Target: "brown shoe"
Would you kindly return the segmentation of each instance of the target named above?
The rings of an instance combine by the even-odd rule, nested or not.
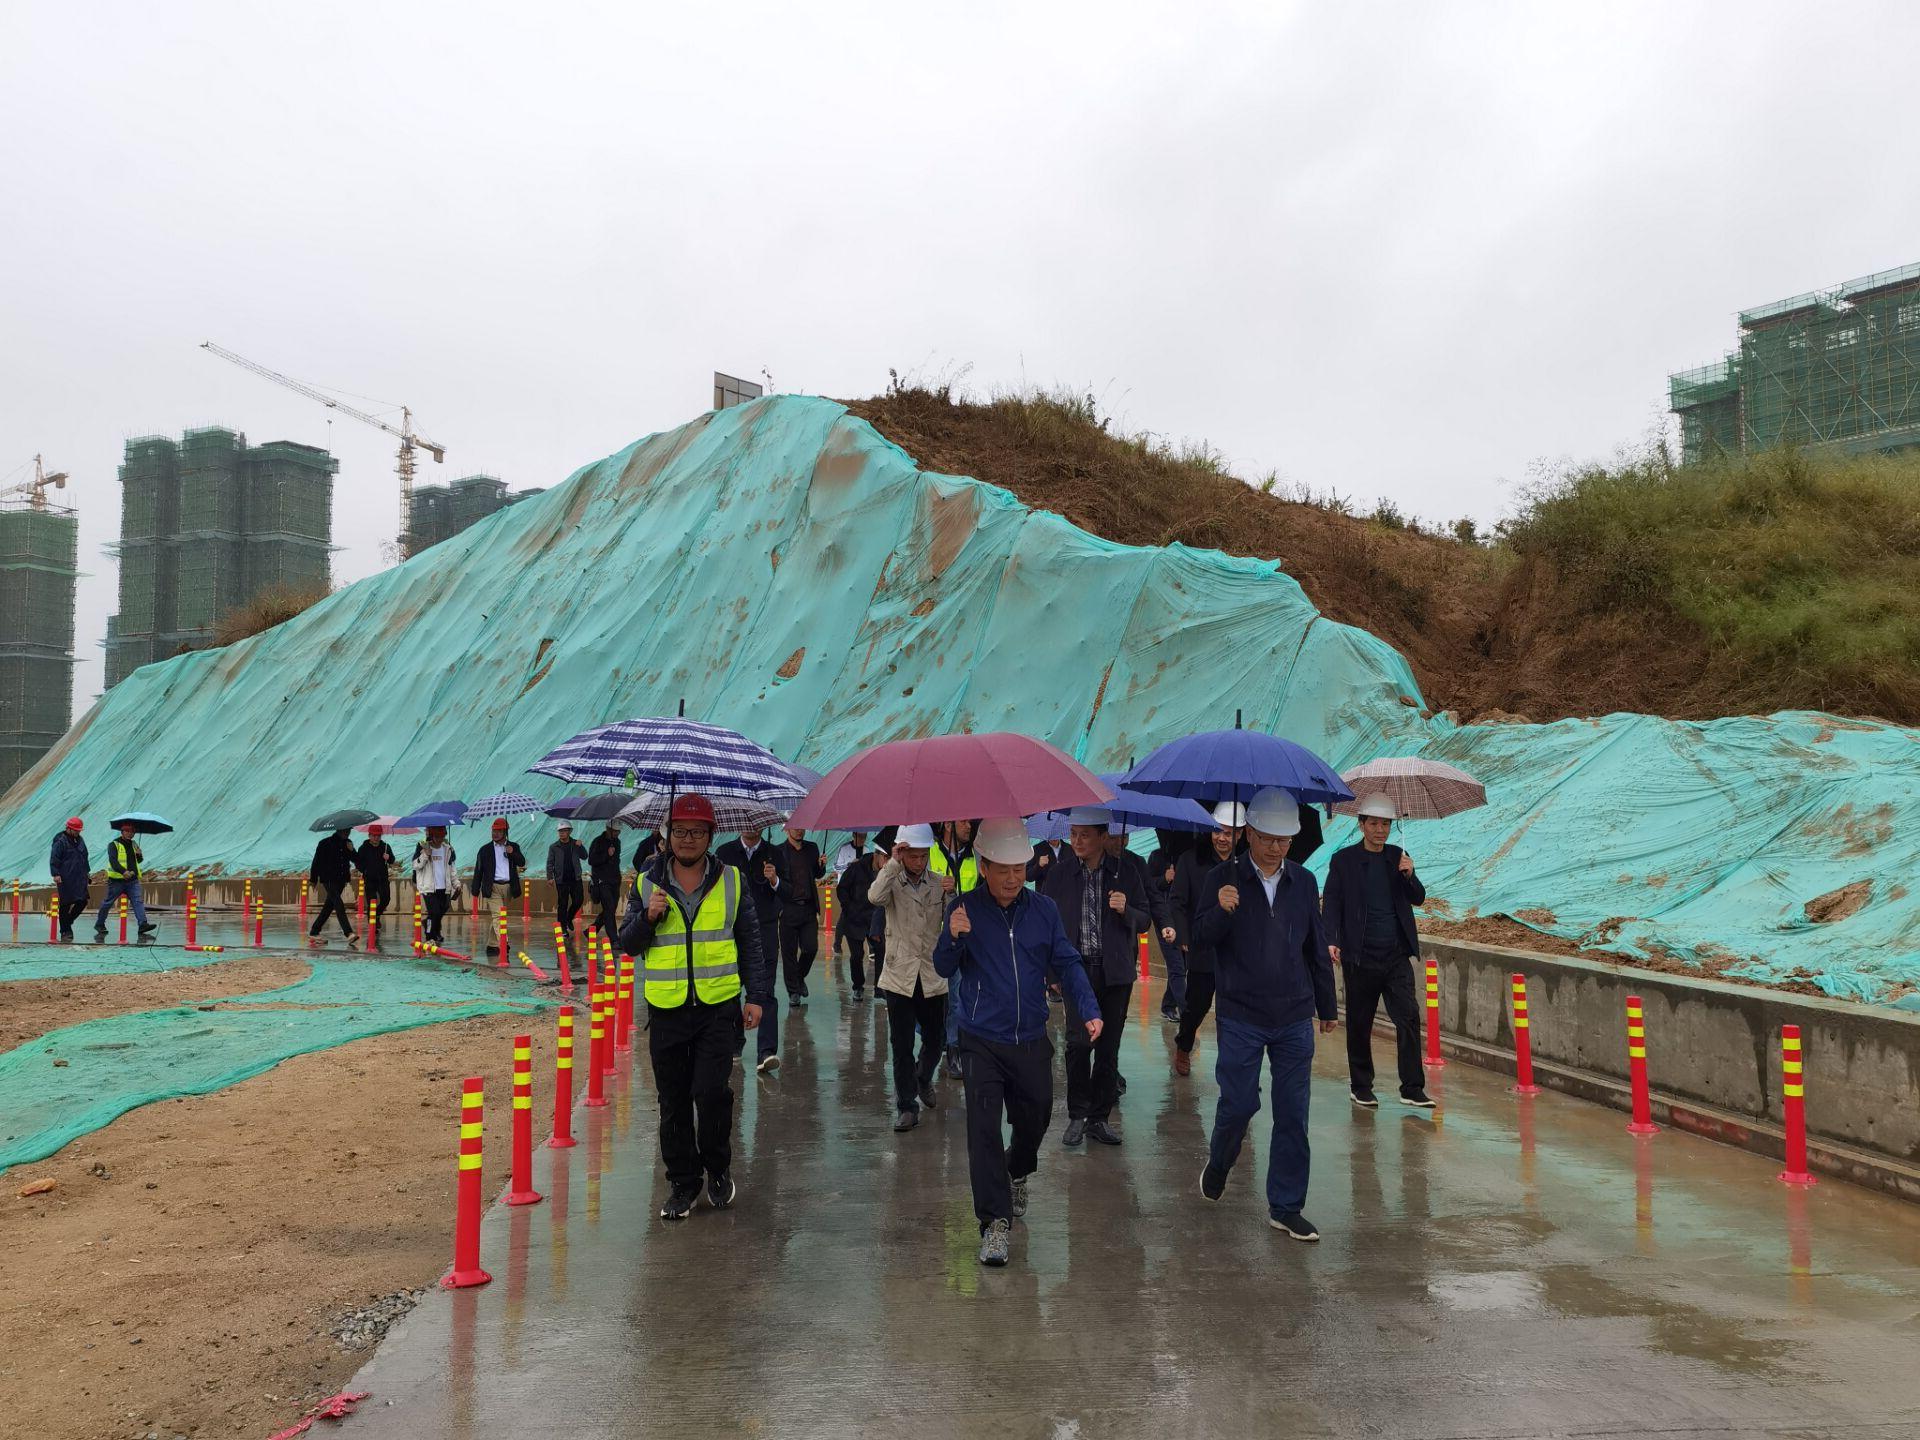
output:
[[[1190,1074],[1191,1064],[1190,1053],[1176,1048],[1173,1058],[1173,1068],[1176,1075],[1185,1077]]]

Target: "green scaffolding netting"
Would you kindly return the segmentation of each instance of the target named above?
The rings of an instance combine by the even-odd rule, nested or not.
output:
[[[294,985],[211,1003],[213,1008],[177,1007],[99,1018],[50,1032],[0,1055],[0,1168],[40,1160],[138,1106],[173,1097],[207,1094],[259,1074],[285,1059],[384,1033],[486,1014],[537,1010],[552,1002],[540,997],[512,997],[487,977],[473,972],[400,962],[315,959],[312,974]]]

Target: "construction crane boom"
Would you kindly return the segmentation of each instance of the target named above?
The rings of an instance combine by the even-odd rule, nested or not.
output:
[[[400,438],[396,470],[400,485],[399,555],[403,560],[411,554],[411,520],[413,507],[414,451],[416,447],[428,451],[436,463],[444,462],[445,448],[413,430],[409,407],[401,407],[402,425],[397,428],[378,417],[349,405],[317,388],[259,364],[209,341],[199,347],[225,360],[341,413]]]
[[[47,507],[46,489],[49,485],[56,489],[64,488],[69,478],[67,472],[45,473],[43,465],[43,457],[37,454],[34,458],[35,479],[0,490],[0,496],[19,494],[28,496],[30,508],[36,511],[44,511]]]

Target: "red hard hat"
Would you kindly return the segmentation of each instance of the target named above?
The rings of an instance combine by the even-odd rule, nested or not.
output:
[[[77,831],[83,829],[83,823],[81,817],[75,816],[69,818],[66,822],[65,828]]]
[[[496,818],[492,824],[491,829],[495,831],[499,831],[508,829],[508,822],[503,818]]]
[[[691,821],[704,823],[710,828],[716,828],[714,811],[711,801],[702,794],[688,793],[679,796],[674,800],[669,817],[669,823],[680,821]]]
[[[384,834],[384,827],[378,823],[372,823],[367,826],[367,833],[371,836],[378,837]]]

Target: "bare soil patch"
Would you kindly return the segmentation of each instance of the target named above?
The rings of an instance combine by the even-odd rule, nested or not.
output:
[[[119,975],[90,975],[0,983],[0,1049],[7,1049],[61,1027],[104,1016],[213,1001],[289,985],[305,977],[310,969],[304,961],[294,957],[258,957],[159,972]]]

